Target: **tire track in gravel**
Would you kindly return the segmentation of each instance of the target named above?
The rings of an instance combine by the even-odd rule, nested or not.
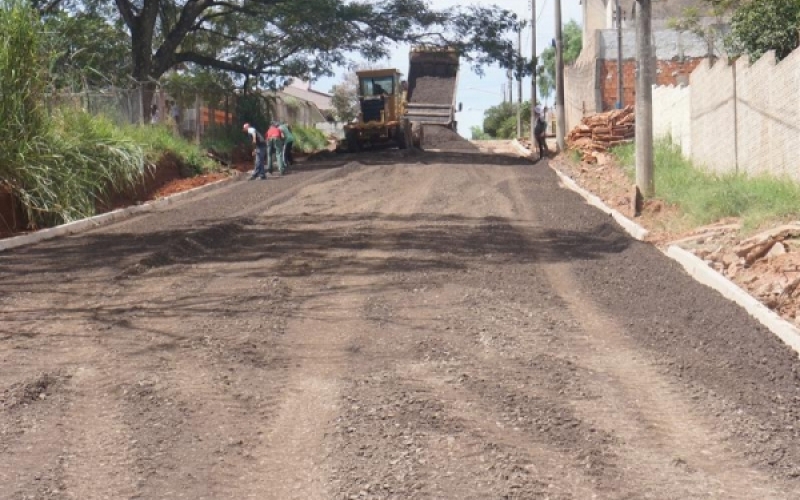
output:
[[[35,346],[27,366],[37,366],[40,359],[56,359],[64,369],[63,383],[51,384],[51,392],[30,411],[0,414],[4,435],[16,434],[15,442],[7,443],[7,465],[0,459],[0,471],[11,471],[24,465],[27,456],[33,457],[27,472],[4,484],[14,485],[21,496],[38,495],[59,498],[67,492],[80,498],[126,498],[141,494],[148,497],[192,493],[194,498],[215,498],[221,484],[236,483],[227,476],[209,472],[205,481],[197,481],[197,471],[210,470],[198,464],[197,453],[206,458],[231,454],[215,443],[214,430],[206,425],[206,416],[235,420],[238,401],[229,394],[208,394],[185,381],[198,371],[191,358],[179,358],[188,352],[175,352],[180,344],[193,343],[193,332],[184,330],[187,318],[211,314],[209,306],[221,297],[212,293],[198,300],[211,281],[207,272],[195,270],[197,261],[216,260],[217,245],[231,236],[214,223],[205,229],[193,229],[185,240],[193,244],[184,246],[184,240],[166,240],[164,244],[142,246],[144,252],[122,262],[123,267],[102,265],[88,273],[75,272],[80,277],[66,282],[70,289],[52,289],[44,278],[35,292],[27,292],[14,302],[16,310],[6,318],[18,320],[5,347]],[[79,238],[49,243],[56,248],[61,245],[89,248]],[[20,322],[32,333],[28,337],[16,335]],[[206,445],[191,439],[205,434]],[[126,227],[151,223],[143,218]],[[190,207],[177,207],[174,213],[192,211]],[[207,399],[210,412],[197,402]],[[113,233],[121,228],[113,226],[103,229]],[[201,369],[193,381],[204,380]],[[14,362],[18,367],[24,360],[17,355]],[[30,429],[46,431],[46,435],[31,433]],[[48,274],[63,275],[58,270],[44,272]],[[241,301],[245,298],[240,295],[230,298]]]

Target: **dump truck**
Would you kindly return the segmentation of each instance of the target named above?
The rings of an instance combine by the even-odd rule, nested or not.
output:
[[[409,78],[407,82],[401,80],[401,73],[396,69],[378,69],[357,71],[358,83],[359,116],[354,122],[345,125],[345,142],[338,147],[352,153],[366,148],[386,146],[396,146],[402,149],[415,145],[419,147],[422,142],[423,126],[428,125],[444,126],[455,130],[455,98],[459,66],[459,57],[457,51],[448,48],[428,47],[416,47],[411,50],[409,58]]]
[[[459,55],[456,50],[445,47],[418,46],[412,49],[409,56],[409,67],[406,117],[412,124],[427,125],[437,125],[450,128],[455,131],[458,126],[455,119],[456,103],[456,93],[459,71]]]

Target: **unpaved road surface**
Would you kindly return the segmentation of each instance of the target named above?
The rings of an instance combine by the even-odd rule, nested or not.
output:
[[[796,355],[737,307],[695,282],[651,246],[632,241],[606,217],[560,187],[545,162],[532,164],[503,154],[495,142],[480,152],[377,153],[319,159],[282,178],[234,184],[177,206],[85,234],[0,254],[0,499],[476,499],[800,499],[800,365]]]

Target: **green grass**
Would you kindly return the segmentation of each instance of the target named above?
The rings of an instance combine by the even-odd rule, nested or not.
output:
[[[291,128],[295,137],[294,150],[309,153],[325,149],[328,145],[328,141],[324,133],[316,128],[310,127],[295,126]]]
[[[113,192],[121,192],[142,182],[146,172],[167,150],[177,155],[197,174],[216,167],[201,149],[173,135],[169,129],[158,127],[118,127],[109,118],[89,114],[79,109],[64,107],[53,110],[49,115],[44,106],[44,92],[50,77],[47,72],[50,55],[46,54],[40,43],[43,28],[40,16],[23,0],[0,0],[0,138],[0,182],[10,188],[23,204],[31,225],[35,227],[49,226],[93,215],[98,202]]]
[[[124,135],[142,146],[147,153],[147,159],[152,163],[156,162],[164,153],[170,152],[178,156],[191,169],[191,173],[200,174],[217,169],[217,164],[206,155],[203,149],[181,137],[176,136],[168,126],[162,125],[136,126],[132,125],[122,128]]]
[[[764,175],[750,177],[740,174],[716,174],[703,171],[695,167],[691,161],[682,156],[680,147],[665,140],[656,142],[654,152],[655,184],[657,197],[678,207],[690,223],[697,224],[708,224],[727,217],[741,217],[745,230],[751,230],[768,223],[800,215],[800,185],[788,178],[780,178]],[[613,151],[633,181],[635,178],[635,149],[633,145],[625,145]]]

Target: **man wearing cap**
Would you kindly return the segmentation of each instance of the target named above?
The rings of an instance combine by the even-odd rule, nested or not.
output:
[[[263,135],[248,123],[243,123],[243,131],[250,136],[252,145],[254,146],[253,154],[255,161],[254,170],[250,180],[253,180],[259,178],[263,180],[266,179],[266,173],[264,168],[267,151],[267,143]]]
[[[280,129],[278,121],[273,121],[270,126],[267,132],[266,139],[268,143],[267,152],[267,171],[272,174],[273,170],[273,154],[277,160],[278,170],[281,175],[284,173],[285,169],[283,158],[283,146],[284,148],[283,134]]]

